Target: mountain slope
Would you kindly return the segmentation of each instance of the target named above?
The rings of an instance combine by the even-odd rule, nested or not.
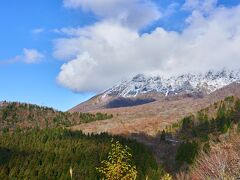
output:
[[[202,97],[197,98],[194,96],[184,95],[166,96],[160,97],[160,95],[156,101],[150,103],[137,106],[130,107],[112,108],[104,108],[96,110],[105,113],[110,113],[114,115],[114,119],[108,120],[98,121],[87,124],[82,124],[78,126],[73,126],[72,129],[80,129],[86,132],[104,132],[106,131],[115,134],[122,134],[143,133],[151,135],[155,135],[158,131],[184,117],[190,114],[198,111],[206,107],[215,102],[223,99],[228,96],[235,96],[240,97],[240,83],[233,83]],[[94,110],[89,112],[96,112]]]
[[[176,98],[189,96],[197,98],[205,96],[217,90],[229,85],[234,82],[240,82],[240,70],[232,71],[223,70],[221,71],[210,71],[204,74],[186,74],[179,76],[174,76],[169,78],[165,78],[157,76],[153,77],[140,74],[134,77],[130,80],[126,81],[114,86],[103,93],[96,96],[85,102],[78,105],[70,110],[72,112],[78,111],[82,112],[95,110],[100,109],[122,107],[133,106],[145,104],[153,102],[166,97],[172,98]]]
[[[228,96],[235,96],[240,97],[240,70],[232,71],[223,70],[218,72],[210,71],[205,74],[189,74],[173,77],[167,79],[159,77],[148,77],[144,75],[138,75],[131,79],[113,87],[101,94],[96,96],[89,100],[71,109],[70,112],[95,112],[99,111],[103,113],[109,113],[114,115],[114,119],[97,122],[99,121],[87,124],[82,124],[78,126],[73,126],[73,129],[81,129],[87,132],[104,132],[106,131],[115,134],[122,134],[143,133],[153,135],[166,126],[170,125],[185,116],[198,111],[217,101],[221,100]]]
[[[134,77],[130,80],[122,83],[111,88],[105,92],[104,92],[103,96],[113,96],[130,97],[134,97],[140,94],[143,94],[151,92],[156,92],[162,94],[166,96],[171,95],[175,95],[181,93],[199,93],[208,94],[214,91],[232,83],[240,80],[240,71],[231,71],[224,70],[220,71],[209,71],[205,74],[186,74],[178,76],[174,76],[169,78],[165,78],[158,76],[149,77],[145,75],[141,74]]]

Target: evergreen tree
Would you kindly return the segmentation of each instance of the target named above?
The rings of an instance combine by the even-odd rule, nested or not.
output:
[[[160,137],[160,141],[165,141],[166,139],[166,134],[165,130],[163,130]]]

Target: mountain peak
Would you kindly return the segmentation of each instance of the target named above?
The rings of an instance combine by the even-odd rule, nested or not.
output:
[[[201,93],[208,94],[214,91],[230,84],[234,82],[240,82],[240,71],[238,70],[232,71],[224,69],[220,71],[209,71],[203,74],[199,73],[197,74],[192,73],[184,74],[177,76],[173,76],[169,78],[166,78],[158,76],[147,76],[143,74],[139,74],[135,76],[131,79],[116,85],[104,92],[104,96],[109,96],[130,97],[134,97],[138,95],[152,92],[156,92],[165,95],[165,96],[178,94],[183,93]]]
[[[147,76],[143,74],[138,74],[132,78],[132,82],[145,82],[147,80]]]

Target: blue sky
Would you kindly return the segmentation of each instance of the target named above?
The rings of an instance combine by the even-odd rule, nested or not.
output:
[[[221,19],[227,22],[227,14],[231,13],[234,20],[227,23],[229,27],[217,24],[220,29],[226,29],[225,35],[229,30],[239,26],[237,18],[240,14],[238,8],[239,0],[203,0],[205,4],[200,3],[193,5],[191,1],[177,0],[157,0],[153,1],[143,0],[122,1],[116,0],[109,1],[109,6],[98,1],[68,0],[20,0],[0,0],[0,19],[1,23],[0,44],[0,100],[25,102],[49,106],[64,111],[100,92],[118,82],[138,73],[158,72],[160,74],[166,74],[176,72],[175,67],[181,68],[180,73],[193,69],[203,56],[195,58],[194,54],[200,54],[193,49],[194,55],[181,57],[178,53],[187,51],[187,47],[183,49],[178,49],[165,54],[167,50],[172,49],[173,42],[187,44],[189,40],[195,41],[200,34],[193,34],[207,24],[206,29]],[[228,58],[235,53],[230,50],[221,55],[214,61],[215,56],[206,62],[213,62],[195,70],[203,71],[209,66],[215,67],[219,64],[219,68],[225,65],[226,61],[220,57]],[[229,49],[234,49],[235,42],[223,41]],[[197,60],[186,67],[184,59],[193,58]],[[233,67],[240,57],[238,53],[231,64]],[[200,44],[208,43],[204,37]],[[149,42],[149,50],[143,46]],[[186,38],[186,33],[194,35]],[[208,10],[203,9],[207,3]],[[240,36],[236,32],[235,39]],[[218,36],[224,36],[220,31]],[[200,50],[205,54],[206,49]],[[190,22],[186,23],[189,18]]]
[[[4,61],[12,58],[22,53],[23,48],[33,48],[46,53],[46,57],[41,62],[34,64],[25,64],[21,62],[3,65],[0,65],[0,100],[27,102],[50,106],[62,110],[67,110],[80,102],[89,98],[93,94],[78,94],[73,92],[58,85],[56,81],[56,77],[63,62],[54,59],[51,54],[52,48],[52,40],[57,36],[50,32],[44,32],[40,34],[34,34],[32,31],[37,28],[43,28],[49,30],[69,26],[79,26],[90,23],[95,20],[90,16],[84,14],[80,11],[70,11],[62,7],[62,1],[56,0],[38,0],[40,1],[24,0],[21,1],[17,0],[3,0],[0,4],[0,21],[3,22],[1,27],[0,40],[1,38],[0,47],[1,51],[0,56],[0,61]]]

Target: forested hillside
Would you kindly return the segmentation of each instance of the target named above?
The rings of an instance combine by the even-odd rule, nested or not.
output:
[[[240,99],[236,97],[230,96],[221,101],[217,102],[198,112],[185,117],[177,123],[167,127],[160,135],[160,140],[149,143],[154,147],[159,148],[153,156],[154,149],[150,150],[145,146],[134,141],[118,136],[112,136],[104,133],[97,135],[86,135],[79,131],[71,131],[66,128],[78,123],[107,119],[113,116],[99,113],[95,114],[83,113],[64,113],[45,107],[41,107],[33,105],[14,103],[2,103],[0,111],[1,124],[0,145],[0,179],[22,179],[26,178],[31,179],[70,179],[70,167],[73,171],[73,179],[89,180],[100,179],[99,175],[96,168],[100,166],[102,161],[106,159],[111,147],[111,140],[118,141],[122,144],[130,147],[133,158],[133,163],[137,168],[137,180],[147,179],[159,180],[164,174],[164,169],[169,170],[172,176],[181,179],[190,179],[198,177],[203,177],[211,179],[218,177],[239,178],[240,174],[236,173],[232,173],[229,169],[233,169],[240,170],[238,159],[240,160],[240,153],[238,144],[240,137]],[[226,173],[219,177],[219,169],[221,165],[215,163],[214,157],[218,155],[220,153],[219,157],[222,163],[226,165],[224,171]],[[164,168],[159,168],[159,164],[157,164],[155,158],[160,159]],[[232,153],[230,159],[224,159],[224,153]],[[208,175],[210,170],[218,173]],[[204,163],[206,159],[210,159],[208,163]],[[233,147],[232,151],[228,150],[230,146]]]
[[[0,106],[0,179],[52,179],[70,179],[69,168],[73,168],[73,179],[89,180],[100,179],[99,175],[95,169],[100,166],[100,162],[106,158],[111,146],[111,140],[118,141],[122,144],[130,146],[133,156],[133,163],[136,165],[138,173],[138,179],[142,179],[147,176],[152,179],[159,179],[163,172],[158,166],[151,151],[144,146],[135,141],[129,140],[119,137],[114,137],[106,134],[94,135],[85,135],[78,131],[74,132],[67,130],[68,126],[99,120],[110,119],[113,115],[98,113],[94,114],[86,113],[68,113],[57,111],[51,108],[27,104],[12,102],[14,103],[2,102]]]
[[[230,96],[221,101],[217,102],[202,110],[196,113],[197,114],[190,115],[184,118],[178,123],[177,123],[163,131],[161,135],[161,140],[166,142],[169,138],[176,140],[178,143],[177,150],[175,155],[176,165],[176,169],[189,175],[193,173],[193,177],[197,178],[196,177],[196,167],[192,171],[192,167],[196,166],[196,162],[198,162],[197,165],[203,167],[203,162],[199,163],[199,158],[202,159],[213,158],[213,153],[216,153],[216,147],[224,146],[224,143],[229,141],[233,142],[231,146],[237,146],[236,141],[232,141],[232,139],[240,139],[240,99],[232,96]],[[216,176],[220,171],[217,166],[221,166],[218,164],[214,164],[218,162],[211,162],[212,164],[204,164],[206,170],[212,168],[212,171],[216,172]],[[228,178],[232,179],[239,178],[240,174],[228,174]],[[230,161],[225,162],[224,172],[230,172],[226,167],[231,167]],[[210,176],[211,173],[207,172],[204,176],[210,179],[215,178],[215,176]],[[240,169],[239,163],[236,163],[234,168]],[[236,158],[239,157],[240,151],[239,149],[236,153]],[[219,152],[224,151],[226,154],[226,150],[218,148]],[[224,162],[224,159],[219,159],[219,161]],[[202,169],[201,173],[205,172]],[[225,176],[223,172],[222,177]],[[209,176],[206,174],[209,173]],[[221,145],[217,145],[220,143]]]
[[[88,113],[75,113],[63,112],[55,110],[51,108],[28,104],[13,102],[10,103],[6,102],[2,102],[0,105],[0,132],[3,131],[5,132],[11,130],[33,128],[38,128],[42,129],[43,128],[66,127],[79,124],[84,123],[100,120],[109,119],[113,117],[110,113],[110,115],[101,113],[92,114]]]
[[[64,129],[49,129],[41,130],[35,129],[30,131],[24,132],[3,133],[0,137],[0,179],[62,179],[66,180],[70,178],[69,170],[71,166],[73,170],[73,179],[89,180],[100,179],[95,168],[100,166],[100,162],[106,158],[110,148],[112,138],[119,141],[124,145],[128,145],[130,148],[133,155],[133,160],[138,172],[138,179],[143,179],[147,176],[151,179],[159,180],[162,172],[158,167],[154,159],[152,154],[145,146],[140,144],[135,141],[127,140],[120,137],[113,137],[106,134],[96,135],[85,135],[80,132],[74,132]]]

